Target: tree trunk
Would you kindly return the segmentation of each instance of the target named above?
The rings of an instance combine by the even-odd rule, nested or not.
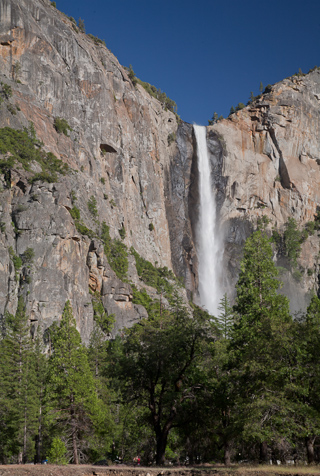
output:
[[[307,455],[308,464],[312,464],[315,462],[314,453],[314,446],[315,438],[313,437],[306,437],[305,440]]]
[[[259,460],[260,464],[267,464],[268,462],[268,446],[266,441],[264,441],[260,443],[260,456]]]
[[[157,445],[156,464],[159,465],[164,465],[165,461],[165,452],[167,443],[168,433],[161,432],[157,437]]]
[[[73,429],[72,437],[73,451],[73,464],[79,465],[77,464],[79,464],[77,448],[76,433],[76,429]]]
[[[227,467],[228,466],[231,464],[231,452],[230,443],[229,441],[225,441],[224,444],[224,463]]]

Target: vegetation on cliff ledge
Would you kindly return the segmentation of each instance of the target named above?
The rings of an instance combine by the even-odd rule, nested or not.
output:
[[[58,174],[64,175],[69,172],[69,167],[59,159],[51,152],[47,152],[43,149],[43,145],[36,137],[34,126],[30,122],[29,129],[17,130],[7,127],[0,129],[0,153],[5,157],[0,160],[0,173],[5,174],[7,181],[9,180],[10,170],[14,167],[17,162],[27,171],[32,172],[32,163],[34,162],[40,165],[42,171],[37,173],[33,173],[29,180],[31,182],[38,180],[50,182],[58,182]]]

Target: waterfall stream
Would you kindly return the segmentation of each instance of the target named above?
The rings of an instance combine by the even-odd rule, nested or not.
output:
[[[206,128],[203,126],[194,125],[194,129],[197,145],[197,149],[199,180],[199,217],[197,227],[197,243],[199,286],[200,303],[210,314],[218,316],[218,307],[221,296],[220,284],[219,286],[221,263],[223,250],[221,249],[216,220],[216,210],[215,195],[211,179],[211,172],[206,137]]]

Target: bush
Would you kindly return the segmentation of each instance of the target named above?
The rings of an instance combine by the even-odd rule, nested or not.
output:
[[[8,100],[13,95],[11,86],[5,83],[1,82],[2,89],[1,94]]]
[[[118,231],[120,236],[122,240],[124,240],[126,236],[126,231],[124,226],[122,224],[122,226]]]
[[[33,262],[34,256],[35,258],[35,253],[33,248],[30,247],[25,250],[25,251],[22,255],[22,259],[25,264],[27,263],[32,264]]]
[[[167,139],[168,143],[168,146],[170,146],[172,142],[173,143],[176,139],[176,133],[173,132],[169,134]]]
[[[60,438],[56,437],[54,437],[52,442],[48,457],[48,460],[50,464],[64,465],[68,464],[67,457],[67,450],[65,444]]]
[[[175,276],[172,271],[167,268],[168,267],[157,268],[150,262],[141,257],[134,249],[135,248],[131,247],[130,252],[135,257],[137,273],[146,284],[153,287],[157,289],[158,293],[165,293],[170,301],[174,290],[173,284],[168,281],[169,279],[176,282],[180,287],[180,283]]]
[[[90,212],[94,217],[97,217],[98,213],[97,206],[96,208],[97,203],[96,198],[92,195],[89,200],[87,205]]]
[[[69,210],[70,214],[74,220],[80,220],[80,211],[75,205],[73,208]]]
[[[52,5],[55,9],[56,7],[56,2],[55,1],[51,1],[51,7]]]
[[[75,225],[77,230],[80,234],[88,236],[91,239],[97,236],[95,232],[92,230],[88,228],[79,220],[75,220]]]
[[[154,226],[153,223],[150,223],[148,229],[149,227],[149,231],[153,231],[154,230]]]
[[[111,240],[109,228],[104,221],[101,228],[101,238],[104,243],[104,251],[107,258],[110,266],[117,275],[119,279],[125,279],[128,269],[128,253],[126,245],[119,240]]]
[[[35,162],[41,164],[42,172],[34,175],[29,181],[31,183],[37,180],[52,182],[56,182],[58,179],[57,173],[64,175],[69,171],[69,167],[60,160],[55,157],[51,152],[47,153],[42,148],[42,144],[37,140],[34,129],[33,124],[30,122],[29,129],[17,130],[7,127],[0,129],[0,154],[10,153],[12,155],[6,160],[0,160],[0,173],[7,173],[14,165],[17,160],[26,171],[31,171],[30,163]]]
[[[94,41],[95,45],[101,45],[99,44],[106,46],[105,40],[101,40],[101,39],[91,34],[88,34],[87,36]]]
[[[62,133],[66,136],[68,137],[69,136],[68,131],[72,131],[72,129],[68,123],[65,119],[59,117],[55,117],[54,120],[54,127],[58,133]]]

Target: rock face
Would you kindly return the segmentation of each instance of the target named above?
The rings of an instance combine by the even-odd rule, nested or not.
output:
[[[38,138],[47,150],[69,165],[71,172],[52,184],[41,181],[30,182],[30,172],[17,165],[12,169],[9,186],[6,176],[1,175],[0,212],[0,316],[16,310],[18,295],[24,296],[33,329],[40,325],[44,330],[60,317],[66,300],[70,299],[81,336],[87,343],[93,326],[92,293],[98,293],[107,312],[116,315],[115,332],[146,316],[145,308],[132,302],[132,285],[121,281],[109,265],[99,236],[103,221],[109,226],[111,238],[123,239],[129,250],[132,245],[137,252],[152,263],[173,269],[184,281],[190,297],[197,299],[197,259],[195,243],[198,209],[198,183],[196,146],[192,126],[182,122],[178,125],[176,116],[147,93],[141,85],[133,85],[125,70],[105,46],[79,31],[69,18],[52,6],[50,0],[0,0],[0,82],[12,88],[12,97],[3,93],[0,108],[0,128],[23,129],[32,121]],[[242,246],[260,215],[268,215],[272,225],[280,229],[291,215],[301,224],[313,219],[320,201],[319,191],[320,137],[319,131],[320,87],[320,71],[315,71],[304,77],[293,77],[275,85],[271,91],[245,109],[207,129],[208,145],[212,163],[212,181],[216,190],[221,229],[225,242],[225,287],[232,288],[237,276]],[[294,305],[304,304],[307,293],[317,286],[319,240],[315,235],[304,243],[300,263],[305,270],[302,282],[297,284],[289,273],[286,277],[286,292],[293,291],[297,301]],[[134,259],[130,254],[128,280],[139,288],[143,286],[135,270]],[[68,136],[57,132],[53,125],[57,117],[65,119],[72,129]],[[89,235],[80,231],[70,213],[76,205],[84,225],[93,232]],[[14,257],[22,257],[30,247],[35,255],[18,270],[14,267]],[[156,297],[156,291],[150,288],[147,293]],[[32,172],[37,173],[37,164],[32,164]],[[311,276],[306,270],[311,268],[315,271]],[[176,135],[174,143],[167,139]],[[97,204],[90,208],[93,198]]]

